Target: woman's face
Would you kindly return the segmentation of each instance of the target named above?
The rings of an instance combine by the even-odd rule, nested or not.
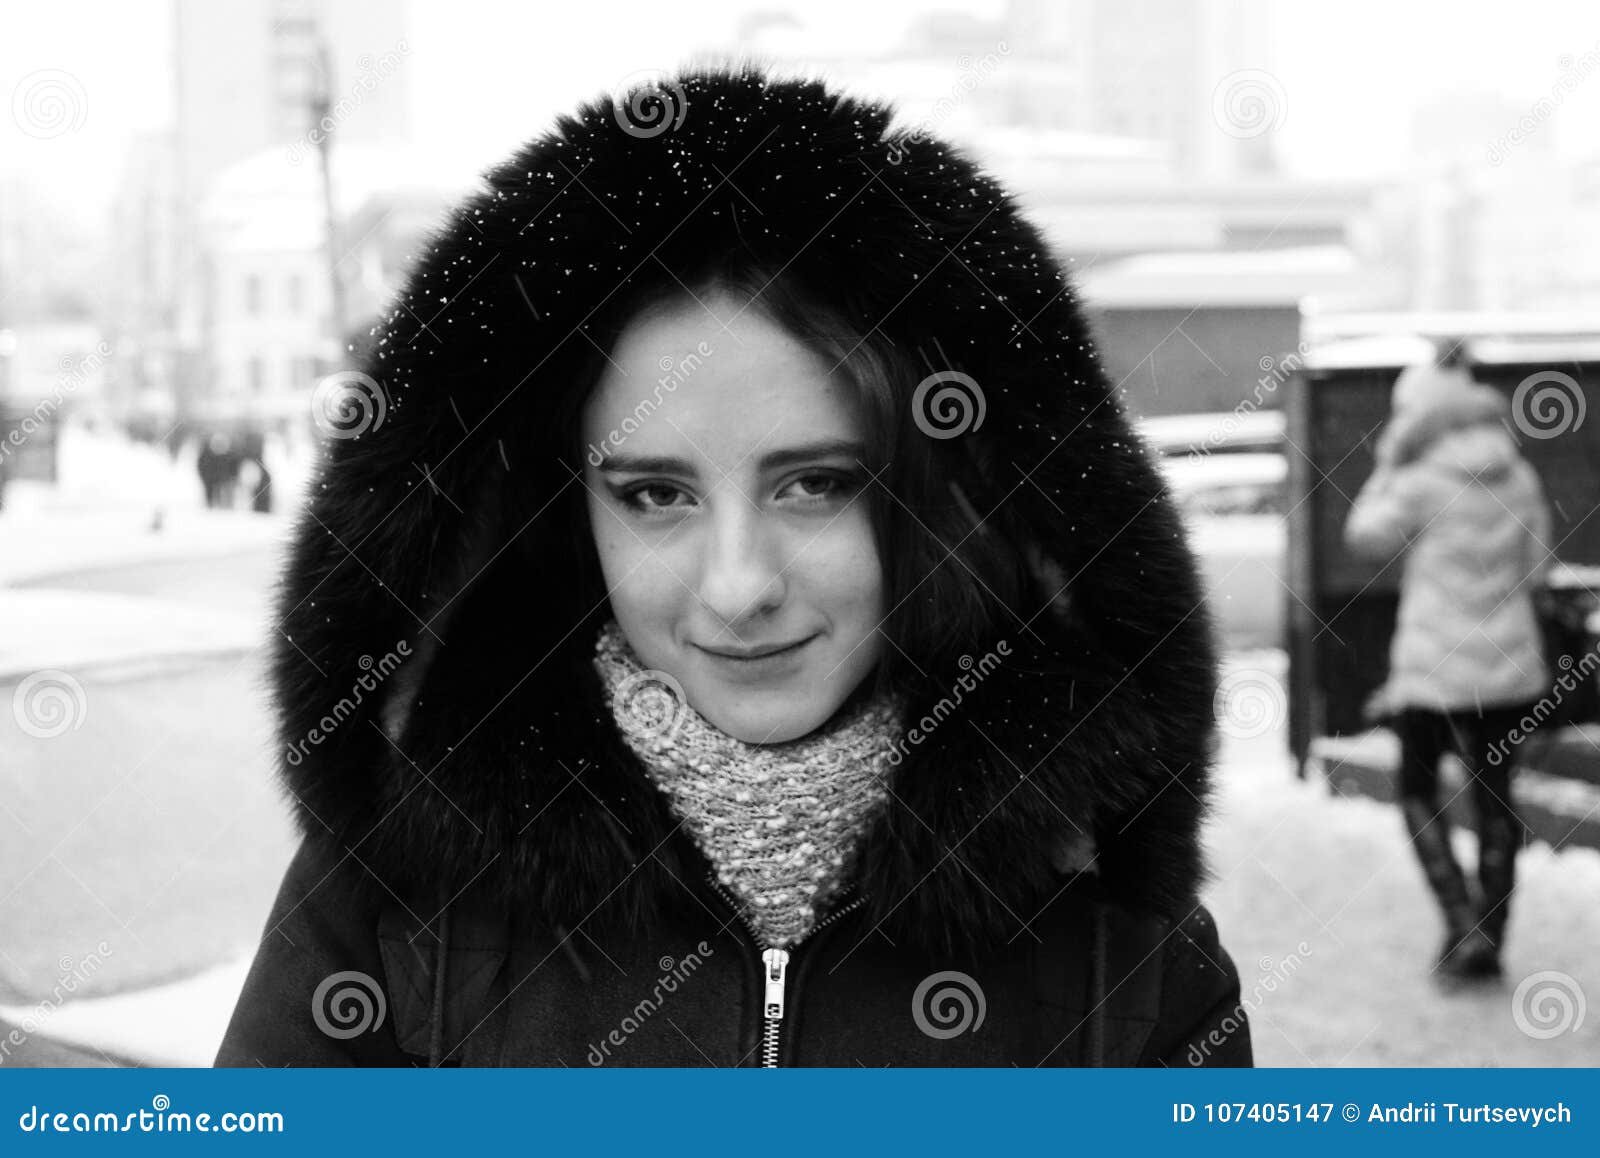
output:
[[[643,666],[666,672],[680,683],[691,706],[719,729],[747,743],[777,743],[801,737],[826,722],[879,660],[886,596],[864,492],[869,482],[860,418],[852,390],[823,361],[759,311],[721,294],[703,302],[685,299],[628,325],[582,416],[590,522],[615,617]],[[762,660],[740,656],[780,647],[788,649]]]

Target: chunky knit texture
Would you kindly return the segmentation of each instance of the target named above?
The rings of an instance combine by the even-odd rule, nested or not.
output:
[[[742,904],[745,916],[765,945],[783,947],[801,940],[816,923],[820,911],[849,875],[854,847],[887,794],[888,758],[900,733],[901,703],[888,695],[847,704],[818,731],[786,743],[754,745],[725,733],[693,709],[668,674],[643,668],[614,618],[599,632],[594,662],[621,734],[714,867],[720,880]]]

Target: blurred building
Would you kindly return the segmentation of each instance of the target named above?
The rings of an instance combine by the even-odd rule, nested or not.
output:
[[[1140,416],[1230,411],[1243,404],[1249,409],[1278,410],[1287,404],[1285,385],[1308,353],[1302,345],[1302,313],[1308,307],[1324,313],[1394,309],[1403,304],[1403,287],[1391,273],[1363,262],[1345,244],[1153,254],[1095,266],[1078,279],[1097,331],[1102,357],[1122,399]]]
[[[405,6],[380,0],[231,0],[226,5],[200,0],[176,0],[176,71],[177,143],[185,188],[194,194],[226,168],[273,146],[286,146],[303,139],[312,127],[311,100],[318,82],[319,44],[325,40],[329,48],[330,86],[335,99],[348,98],[352,112],[338,120],[338,141],[401,147],[409,134],[409,93],[406,69],[391,67],[393,58],[407,55]]]
[[[371,191],[357,153],[402,154],[410,122],[404,6],[376,0],[242,0],[224,5],[197,0],[175,0],[175,127],[171,133],[143,139],[128,157],[116,197],[112,328],[120,336],[115,380],[123,409],[190,414],[222,398],[256,397],[255,409],[315,380],[317,369],[336,360],[343,342],[333,319],[334,277],[347,277],[339,216]],[[327,196],[321,186],[318,147],[329,141],[335,181]],[[329,240],[329,201],[333,204],[333,247]],[[338,189],[343,177],[354,192]]]
[[[1176,176],[1214,180],[1276,171],[1271,130],[1286,112],[1285,95],[1270,72],[1271,6],[1259,0],[1012,0],[1003,19],[1035,89],[1031,98],[1010,110],[1018,123],[1162,141],[1170,148]],[[1218,126],[1219,113],[1233,122]]]
[[[200,203],[198,219],[203,239],[202,283],[205,287],[208,380],[202,398],[226,412],[281,410],[315,382],[319,365],[332,359],[329,280],[324,216],[315,166],[285,166],[281,150],[270,149],[223,171],[213,180]]]
[[[117,341],[118,353],[106,401],[114,413],[125,419],[143,411],[154,420],[170,415],[174,401],[170,391],[180,372],[182,350],[198,345],[199,332],[180,333],[178,326],[181,292],[178,261],[185,248],[179,230],[186,217],[178,177],[175,136],[169,132],[142,133],[125,155],[110,213],[105,312],[106,329]]]
[[[1456,165],[1440,173],[1421,176],[1395,190],[1383,205],[1381,226],[1394,243],[1391,251],[1409,279],[1411,308],[1474,310],[1561,310],[1600,307],[1600,158],[1577,166],[1548,155],[1529,154],[1497,168]]]
[[[1258,393],[1262,359],[1280,360],[1297,350],[1301,298],[1317,294],[1327,308],[1377,309],[1399,304],[1391,274],[1367,268],[1358,243],[1376,191],[1372,181],[1293,180],[1278,173],[1273,135],[1287,114],[1287,96],[1271,70],[1272,8],[1261,0],[1013,0],[992,20],[947,11],[922,15],[887,51],[819,43],[799,15],[766,13],[748,19],[736,30],[737,48],[782,65],[820,72],[864,93],[893,96],[903,123],[960,143],[1004,181],[1062,258],[1072,266],[1098,329],[1102,353],[1130,408],[1145,415],[1230,408]],[[1261,405],[1281,405],[1273,387]]]

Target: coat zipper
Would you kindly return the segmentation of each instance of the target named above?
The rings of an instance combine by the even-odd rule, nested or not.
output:
[[[749,932],[753,943],[762,949],[763,981],[763,1034],[761,1048],[763,1068],[778,1068],[782,1021],[785,1015],[786,989],[788,969],[791,959],[791,950],[763,944],[758,933],[746,917],[744,909],[711,873],[707,875],[710,885],[731,907]],[[824,927],[865,904],[867,897],[861,895],[836,908],[814,926],[793,946],[795,950]]]

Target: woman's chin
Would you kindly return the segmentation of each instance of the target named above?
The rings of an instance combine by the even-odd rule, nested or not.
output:
[[[809,714],[796,712],[793,704],[786,704],[781,709],[768,712],[731,710],[727,711],[701,712],[717,729],[743,742],[754,744],[778,744],[802,737],[812,731],[822,722],[822,718],[811,719]]]
[[[827,717],[820,710],[807,710],[810,705],[795,704],[794,697],[763,696],[762,699],[771,699],[771,705],[754,704],[752,694],[744,692],[745,704],[730,704],[726,699],[734,699],[733,693],[719,704],[710,705],[709,710],[699,707],[695,708],[715,728],[747,744],[785,744],[814,731]]]

